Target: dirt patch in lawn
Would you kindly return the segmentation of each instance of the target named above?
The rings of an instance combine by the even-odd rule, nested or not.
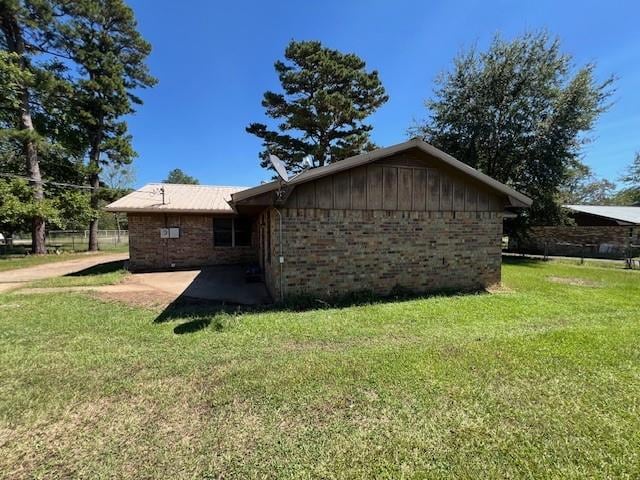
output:
[[[140,282],[136,276],[131,275],[124,278],[121,282],[110,285],[81,286],[43,287],[24,288],[16,291],[15,294],[43,294],[75,292],[82,292],[104,301],[111,301],[123,303],[132,306],[162,311],[169,305],[176,300],[179,295],[174,292],[165,291]]]
[[[507,286],[502,283],[496,283],[498,284],[491,285],[487,287],[486,288],[486,292],[490,294],[508,294],[515,293],[515,290],[514,290]]]
[[[150,289],[143,292],[139,291],[106,291],[97,289],[93,292],[98,299],[106,301],[113,301],[123,303],[132,306],[161,311],[170,305],[176,298],[175,294],[154,289]]]
[[[100,300],[120,302],[132,306],[146,308],[156,310],[162,310],[172,303],[177,298],[175,294],[135,284],[118,284],[117,285],[95,286],[59,287],[51,287],[23,289],[16,292],[16,294],[40,294],[63,293],[75,292],[86,293]]]
[[[554,283],[562,284],[566,285],[586,287],[601,287],[603,283],[589,279],[574,277],[561,277],[551,276],[546,279]]]

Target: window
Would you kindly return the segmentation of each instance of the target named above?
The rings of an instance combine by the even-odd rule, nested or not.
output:
[[[214,246],[230,247],[233,246],[233,218],[214,218],[213,222],[214,236]]]
[[[214,238],[214,246],[219,247],[251,246],[252,222],[250,218],[244,217],[230,218],[220,217],[222,218],[214,218],[213,222]]]
[[[251,246],[251,229],[252,223],[250,218],[244,217],[239,217],[234,219],[234,246]]]

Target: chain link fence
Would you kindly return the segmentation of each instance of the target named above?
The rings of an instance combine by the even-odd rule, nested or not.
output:
[[[46,239],[47,248],[78,251],[79,250],[86,250],[88,246],[89,234],[88,230],[80,231],[54,231],[48,232]],[[118,230],[98,230],[98,245],[101,250],[116,248],[121,245],[128,245],[129,241],[128,231]]]
[[[506,253],[528,255],[539,257],[545,260],[555,257],[566,257],[578,259],[580,263],[584,263],[585,259],[616,260],[624,261],[626,268],[640,269],[640,244],[630,243],[623,245],[611,243],[604,243],[576,242],[545,240],[538,241],[536,244],[528,243],[520,245],[516,242],[503,238],[503,251]]]
[[[88,250],[89,230],[61,230],[59,231],[50,231],[46,233],[45,244],[48,252],[53,253],[68,251],[84,251]],[[98,246],[100,250],[118,249],[127,246],[129,242],[129,235],[127,230],[98,230]],[[11,238],[0,241],[0,254],[27,254],[31,252],[31,237],[27,234],[17,235]]]

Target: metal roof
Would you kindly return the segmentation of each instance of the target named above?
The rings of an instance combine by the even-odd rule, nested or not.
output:
[[[565,208],[574,211],[611,219],[622,222],[634,224],[640,224],[640,207],[626,206],[602,206],[580,205],[564,205]]]
[[[105,207],[105,211],[116,212],[145,213],[154,212],[177,213],[234,213],[229,203],[232,194],[249,188],[240,186],[218,186],[198,185],[151,183],[119,199]],[[164,204],[163,202],[162,187],[164,191]]]
[[[355,156],[332,164],[307,170],[292,178],[287,184],[294,186],[362,165],[367,164],[412,148],[417,148],[449,165],[462,173],[467,175],[514,200],[514,206],[529,206],[533,203],[530,198],[467,165],[451,156],[418,138],[407,141],[390,147],[382,148]],[[279,185],[279,181],[275,181],[232,194],[232,201],[236,202],[277,189]]]

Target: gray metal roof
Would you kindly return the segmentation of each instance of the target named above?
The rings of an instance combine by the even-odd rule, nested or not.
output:
[[[418,138],[407,141],[390,147],[382,148],[355,156],[326,166],[309,169],[294,177],[289,181],[287,185],[297,185],[362,165],[367,164],[412,148],[417,148],[449,165],[462,173],[467,175],[495,190],[509,197],[514,206],[529,206],[533,203],[531,199],[510,187],[482,173]],[[279,181],[273,181],[265,184],[232,194],[232,201],[236,202],[277,189],[279,185]]]
[[[565,208],[574,211],[603,217],[622,222],[634,224],[640,224],[640,207],[626,206],[602,206],[580,205],[564,205]]]
[[[152,212],[165,213],[235,213],[229,204],[231,194],[249,188],[238,186],[218,186],[175,184],[151,183],[125,196],[106,206],[104,210],[113,212],[148,213]],[[164,204],[162,200],[161,187],[164,189]]]

